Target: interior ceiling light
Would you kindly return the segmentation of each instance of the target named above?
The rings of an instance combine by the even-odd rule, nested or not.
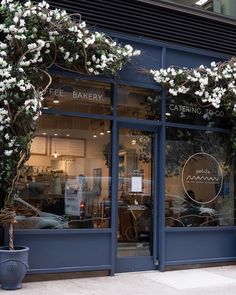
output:
[[[201,6],[207,3],[209,1],[207,0],[200,0],[196,2],[195,3],[195,4]]]
[[[55,151],[52,155],[55,159],[57,159],[59,155],[60,154]]]
[[[100,135],[104,135],[104,132],[102,131],[101,130]]]
[[[97,138],[96,130],[94,130],[93,134],[93,138]]]
[[[109,130],[105,131],[109,134],[112,132]]]
[[[53,151],[52,155],[56,160],[58,158],[59,154],[56,150],[56,141],[54,144],[54,153]]]
[[[53,102],[53,103],[58,104],[60,101],[58,99],[54,99]]]

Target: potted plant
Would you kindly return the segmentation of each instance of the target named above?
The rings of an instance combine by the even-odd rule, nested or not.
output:
[[[1,197],[4,201],[4,207],[0,212],[0,224],[9,229],[9,245],[0,248],[0,276],[3,289],[14,289],[21,288],[21,282],[28,268],[28,247],[14,246],[14,240],[13,227],[16,222],[16,214],[13,200],[18,196],[17,183],[21,170],[29,158],[30,154],[30,148],[36,127],[37,120],[41,113],[40,109],[43,101],[43,95],[53,79],[47,71],[53,66],[76,72],[91,75],[115,75],[133,56],[141,54],[138,50],[134,50],[131,46],[118,44],[101,32],[90,32],[85,23],[81,21],[80,14],[69,15],[63,10],[52,10],[45,1],[35,4],[30,1],[23,3],[11,0],[2,0],[0,7],[0,58],[0,186]]]

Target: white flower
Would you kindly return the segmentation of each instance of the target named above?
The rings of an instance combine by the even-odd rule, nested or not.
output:
[[[173,95],[173,96],[177,96],[178,92],[175,90],[171,88],[169,89],[169,93]]]
[[[28,48],[29,50],[33,50],[33,49],[37,48],[37,47],[36,43],[30,43],[32,44],[28,44]]]
[[[5,150],[4,153],[6,156],[11,156],[13,152],[12,150]]]
[[[141,53],[141,51],[139,50],[134,50],[133,52],[133,56],[139,56]]]
[[[199,81],[200,84],[207,85],[208,83],[208,77],[203,77],[205,78],[200,78]]]
[[[132,46],[128,44],[129,45],[125,45],[124,48],[128,51],[132,52],[133,51],[133,47]]]
[[[195,94],[196,95],[201,97],[203,94],[203,92],[199,90],[200,91],[196,91]]]
[[[38,45],[42,47],[44,47],[46,43],[44,43],[46,42],[40,39],[38,40],[37,41]]]
[[[13,19],[13,22],[16,23],[19,21],[19,18],[15,16]]]
[[[84,28],[86,27],[86,24],[83,20],[83,22],[79,24],[79,28],[83,29]]]
[[[7,48],[7,44],[2,42],[0,42],[0,48],[2,49],[6,49]]]
[[[70,54],[71,53],[67,51],[64,56],[64,59],[67,60],[69,58]]]
[[[28,8],[32,5],[32,2],[31,1],[28,1],[23,5]]]
[[[25,20],[24,19],[20,19],[20,26],[23,27],[25,26]]]

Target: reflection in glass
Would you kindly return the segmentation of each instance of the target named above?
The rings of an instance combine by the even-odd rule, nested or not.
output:
[[[111,114],[111,89],[110,85],[100,82],[79,80],[79,79],[68,77],[53,76],[53,80],[51,85],[47,90],[44,101],[43,109],[58,109],[66,111],[101,114]]]
[[[126,117],[131,117],[139,119],[160,120],[161,108],[161,95],[157,92],[141,88],[124,86],[120,86],[118,89],[118,105],[117,109],[118,115]]]
[[[153,167],[152,149],[153,133],[138,130],[124,129],[120,129],[119,138],[119,142],[120,146],[119,151],[119,159],[118,204],[118,256],[147,256],[151,255],[152,239],[152,165]]]
[[[234,172],[233,159],[229,147],[229,137],[224,134],[207,131],[195,131],[186,129],[172,128],[167,128],[166,158],[166,195],[165,199],[166,209],[166,226],[177,227],[194,227],[213,226],[234,225],[235,221],[234,196]]]
[[[194,98],[192,96],[182,95],[178,95],[178,97],[167,96],[166,107],[166,120],[171,122],[188,124],[201,125],[212,127],[220,127],[224,128],[229,127],[229,121],[225,117],[225,110],[219,109],[214,108],[211,104],[202,103],[200,99]]]
[[[236,17],[236,4],[235,0],[165,0],[165,2],[181,4],[193,7],[199,9],[213,12],[232,17]]]
[[[37,229],[48,228],[102,228],[110,227],[110,165],[105,162],[104,151],[103,152],[104,145],[110,145],[110,125],[108,121],[102,121],[94,119],[84,119],[77,117],[69,117],[56,115],[42,115],[39,121],[35,139],[33,141],[31,148],[31,156],[26,167],[22,169],[20,178],[18,183],[19,195],[16,201],[17,209],[17,228],[33,228]],[[97,136],[93,137],[96,132]]]

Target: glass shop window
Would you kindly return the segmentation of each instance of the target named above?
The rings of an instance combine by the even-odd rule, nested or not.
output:
[[[110,143],[111,132],[109,121],[93,119],[85,119],[77,117],[69,117],[57,115],[42,115],[39,122],[36,134],[31,146],[31,156],[26,165],[22,170],[18,184],[19,196],[16,200],[17,212],[17,228],[43,229],[74,228],[105,228],[110,227],[110,213],[111,179],[110,174],[111,170]]]
[[[187,129],[167,128],[166,157],[166,180],[165,207],[166,227],[196,227],[219,226],[230,226],[235,225],[234,176],[234,160],[230,148],[230,138],[225,134],[207,131],[195,131]]]
[[[217,127],[226,128],[230,127],[230,122],[225,117],[225,110],[220,108],[218,109],[212,106],[211,104],[203,103],[198,99],[191,96],[183,95],[179,95],[175,97],[168,95],[166,99],[166,120],[170,122],[189,124],[202,125],[210,127]]]
[[[180,4],[192,7],[195,9],[200,9],[198,10],[213,12],[216,14],[220,14],[231,17],[235,18],[236,16],[236,4],[235,0],[164,0],[165,2],[172,3]]]
[[[53,76],[53,80],[50,86],[47,90],[43,104],[43,109],[58,109],[66,111],[78,112],[100,114],[111,114],[111,85],[95,81],[85,81],[70,77]]]
[[[160,120],[161,114],[161,93],[151,90],[141,88],[125,86],[120,86],[118,89],[118,107],[117,112],[119,116],[136,118],[137,119]]]

